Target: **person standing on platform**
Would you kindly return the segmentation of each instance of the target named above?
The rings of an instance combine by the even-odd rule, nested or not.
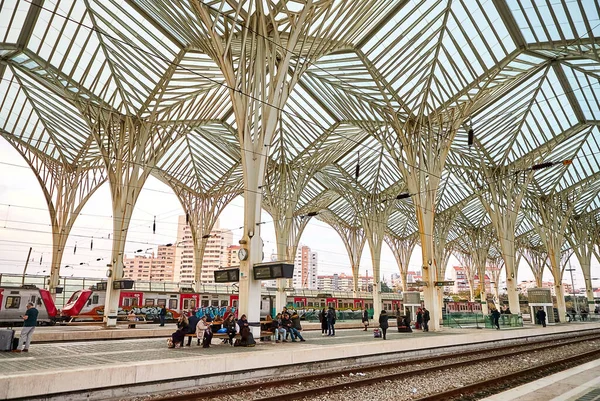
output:
[[[500,315],[501,315],[497,308],[493,308],[491,312],[492,327],[496,327],[498,331],[499,329],[500,331],[499,321]]]
[[[536,317],[539,323],[540,324],[544,327],[546,327],[546,313],[541,306],[536,313]]]
[[[382,336],[383,340],[386,340],[386,334],[388,327],[388,320],[389,316],[387,314],[385,310],[382,310],[380,315],[379,318],[379,325],[382,332]]]
[[[335,309],[331,306],[330,306],[327,312],[327,318],[328,336],[335,336],[335,328],[336,314]]]
[[[322,334],[323,335],[325,335],[327,331],[328,327],[327,318],[327,312],[325,308],[323,308],[321,312],[319,314],[319,319],[321,324]]]
[[[25,315],[21,316],[24,320],[23,329],[21,330],[18,347],[12,352],[28,352],[32,336],[35,329],[37,325],[38,314],[38,310],[34,307],[33,303],[29,302],[26,307],[27,309]]]
[[[423,321],[423,313],[421,308],[419,308],[417,309],[416,318],[415,329],[421,329]]]
[[[423,330],[424,332],[428,332],[428,323],[430,319],[430,314],[428,310],[424,307],[423,310]]]
[[[164,327],[165,323],[166,313],[167,311],[165,305],[162,305],[162,306],[159,313],[160,325],[160,327]]]
[[[368,331],[367,330],[369,323],[369,317],[368,312],[366,307],[363,307],[362,318],[362,323],[364,326],[364,331]]]
[[[510,314],[509,315],[513,313],[511,312],[509,306],[506,306],[504,313],[506,314]]]

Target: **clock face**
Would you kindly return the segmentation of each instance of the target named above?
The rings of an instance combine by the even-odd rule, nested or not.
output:
[[[241,249],[238,252],[238,258],[242,261],[246,260],[248,256],[248,252],[247,249],[243,248],[239,248]]]

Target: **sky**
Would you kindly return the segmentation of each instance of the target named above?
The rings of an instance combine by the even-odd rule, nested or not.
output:
[[[33,249],[27,273],[47,275],[50,267],[52,241],[49,215],[44,197],[36,178],[19,154],[5,140],[0,138],[0,273],[22,273],[30,245]],[[88,277],[104,277],[110,253],[111,245],[108,235],[112,230],[110,191],[106,183],[90,199],[77,219],[68,240],[61,270],[61,276]],[[158,246],[176,241],[177,220],[184,212],[172,190],[160,181],[150,177],[142,190],[133,214],[125,250],[128,255],[139,249],[150,252]],[[318,275],[338,273],[352,274],[344,243],[334,230],[324,222],[312,218],[299,241],[318,253]],[[235,244],[241,236],[241,227],[243,220],[243,199],[239,196],[227,206],[220,217],[220,225],[233,231]],[[261,231],[266,259],[276,250],[272,218],[263,210]],[[381,273],[389,281],[390,275],[400,272],[391,251],[384,242],[381,259]],[[370,255],[367,243],[362,255],[360,275],[372,274]],[[524,260],[520,265],[518,280],[530,280],[534,277]],[[410,262],[410,270],[420,270],[420,248],[416,247]],[[583,277],[575,257],[572,257],[572,265],[577,269],[574,275],[577,287],[583,286]],[[592,277],[600,277],[600,266],[594,258],[592,264]],[[156,233],[151,232],[154,216],[156,216]],[[551,282],[551,275],[547,270],[543,279]],[[450,261],[450,266],[459,264],[453,256]],[[595,286],[600,285],[600,281],[595,281]],[[569,283],[571,277],[564,277]],[[450,267],[446,271],[449,276]]]

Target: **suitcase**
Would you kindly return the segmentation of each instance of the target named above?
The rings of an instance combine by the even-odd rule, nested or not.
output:
[[[8,351],[8,352],[13,350],[13,340],[15,337],[15,331],[11,329],[1,329],[0,332],[0,351]]]
[[[382,334],[380,330],[376,328],[376,329],[373,330],[374,339],[375,338],[381,338],[382,336]]]

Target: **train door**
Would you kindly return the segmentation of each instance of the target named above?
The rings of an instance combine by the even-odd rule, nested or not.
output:
[[[198,306],[199,302],[199,298],[198,294],[191,293],[187,293],[185,294],[181,294],[180,297],[180,308],[182,313],[185,311],[191,310],[195,310]]]
[[[392,309],[394,313],[399,309],[400,309],[402,315],[404,311],[403,311],[402,307],[401,300],[392,300]]]
[[[307,298],[305,297],[294,297],[293,300],[293,304],[294,308],[299,309],[304,309],[307,305]]]
[[[338,307],[338,302],[337,298],[326,298],[326,302],[328,307],[331,306],[335,308],[336,310]]]
[[[353,304],[353,308],[356,310],[362,310],[362,309],[364,306],[364,300],[362,299],[354,299]]]
[[[138,291],[134,292],[125,291],[121,291],[120,293],[119,306],[122,308],[132,308],[141,307],[143,304],[143,292]]]
[[[236,309],[236,310],[238,309],[239,301],[239,294],[232,294],[234,295],[230,295],[229,306]]]

